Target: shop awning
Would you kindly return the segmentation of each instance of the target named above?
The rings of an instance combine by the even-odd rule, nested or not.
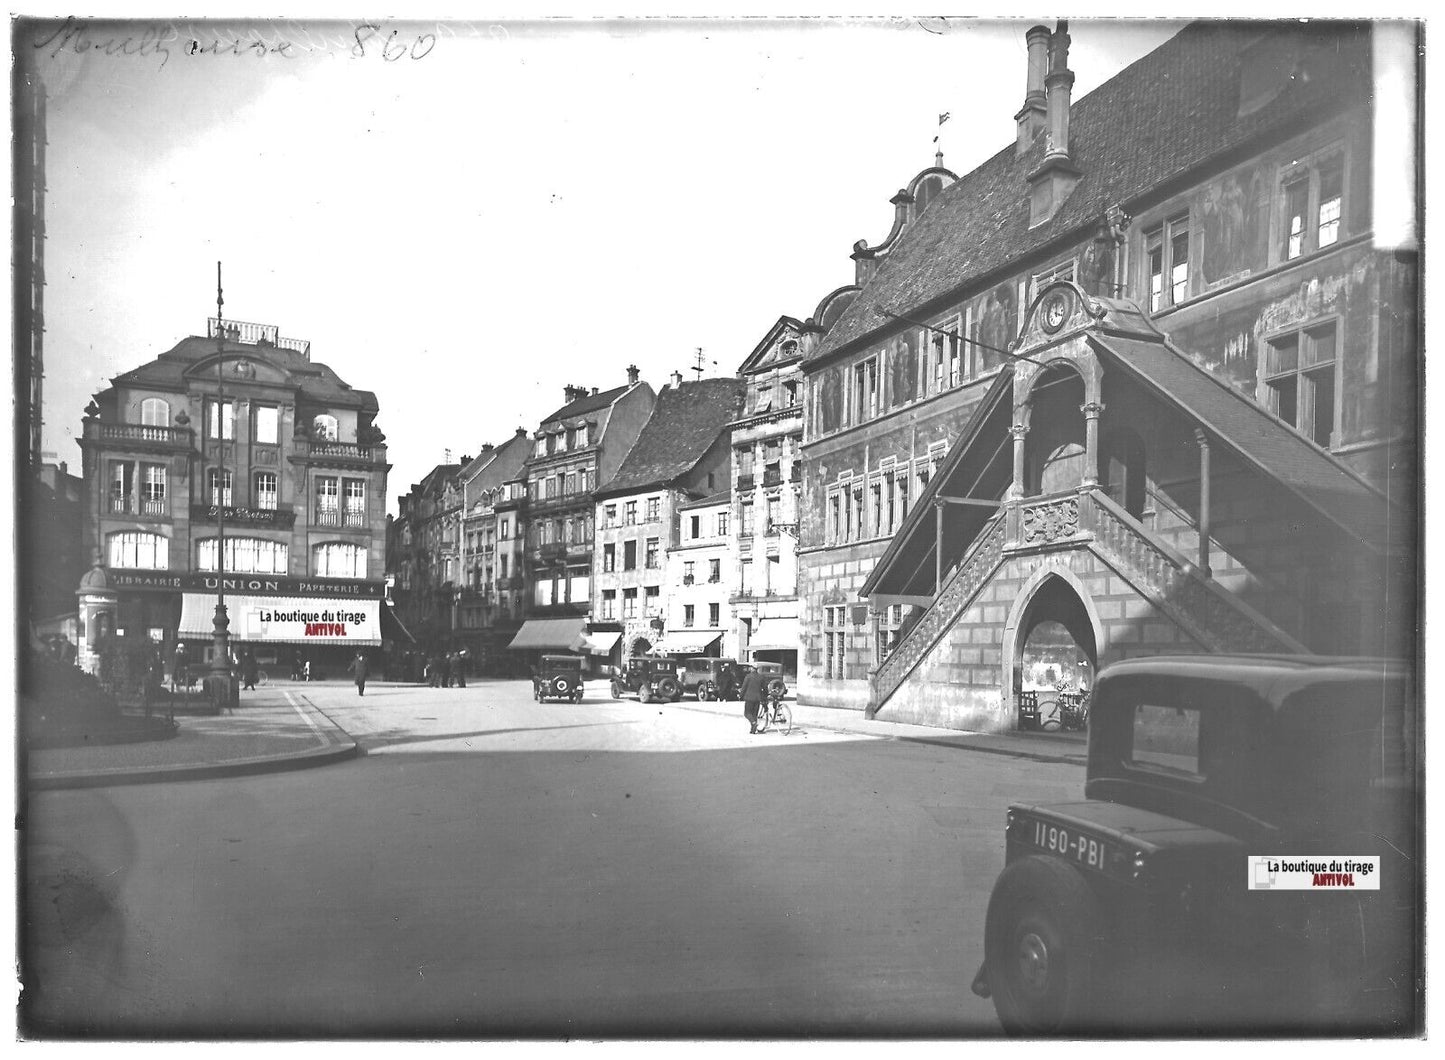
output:
[[[761,619],[747,646],[749,650],[798,650],[800,643],[799,620],[795,617],[790,618],[777,617]]]
[[[380,624],[381,601],[376,599],[337,599],[324,597],[227,595],[225,599],[231,642],[274,643],[319,646],[374,647],[381,645]],[[210,638],[214,632],[216,594],[186,592],[183,596],[178,636],[188,638]]]
[[[546,650],[571,651],[580,648],[584,637],[583,630],[585,618],[579,616],[574,617],[526,620],[508,647],[513,650]]]
[[[721,632],[670,631],[650,650],[655,654],[680,654],[697,655],[702,653],[721,637]]]
[[[383,638],[398,643],[413,644],[417,643],[414,638],[391,606],[383,603],[381,610],[381,627]]]
[[[622,637],[621,632],[596,632],[583,634],[583,640],[578,649],[588,654],[603,656],[609,656]]]

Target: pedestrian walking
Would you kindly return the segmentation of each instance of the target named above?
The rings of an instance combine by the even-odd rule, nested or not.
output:
[[[178,642],[175,649],[172,673],[172,691],[189,686],[188,659],[186,645],[182,642]]]
[[[304,682],[310,682],[312,679],[312,668],[310,658],[305,658],[302,664],[302,673]]]
[[[451,687],[451,681],[452,675],[450,661],[450,656],[443,652],[438,658],[440,687],[447,688]]]
[[[455,677],[457,688],[466,688],[465,661],[466,651],[459,651],[453,654],[452,667],[452,671]]]
[[[369,671],[368,664],[365,655],[359,651],[348,668],[353,675],[358,691],[358,695],[364,696],[364,690]]]
[[[744,702],[744,712],[750,724],[750,732],[756,735],[758,718],[762,701],[766,693],[766,680],[759,670],[751,669],[742,680],[741,695]]]
[[[242,655],[240,669],[242,680],[243,690],[255,690],[258,674],[258,664],[251,650],[247,649]]]

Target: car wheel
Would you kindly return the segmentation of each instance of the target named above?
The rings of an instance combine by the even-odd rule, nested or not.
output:
[[[1096,1022],[1101,1014],[1091,1007],[1103,932],[1103,917],[1098,900],[1077,870],[1055,858],[1030,855],[1007,866],[995,884],[988,906],[985,929],[985,958],[994,1006],[1006,1033],[1029,1036],[1074,1032]]]
[[[666,702],[675,702],[681,696],[681,685],[674,677],[663,677],[656,686],[656,692],[659,698]]]
[[[612,699],[621,699],[621,690],[617,681],[613,680],[610,684],[610,691]]]
[[[551,682],[551,694],[561,699],[570,699],[575,690],[571,679],[565,676],[558,675],[553,678]]]
[[[768,682],[766,688],[767,694],[770,698],[781,699],[786,693],[786,683],[780,678],[776,678]]]

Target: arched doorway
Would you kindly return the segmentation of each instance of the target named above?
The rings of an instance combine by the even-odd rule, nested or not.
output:
[[[1055,363],[1040,374],[1030,391],[1030,429],[1025,442],[1025,472],[1026,494],[1032,496],[1053,494],[1078,487],[1084,478],[1086,457],[1086,428],[1082,407],[1086,400],[1084,380],[1071,364]]]
[[[1012,640],[1012,699],[1017,703],[1023,693],[1034,693],[1042,710],[1051,704],[1061,692],[1086,692],[1092,689],[1098,666],[1098,646],[1095,619],[1076,586],[1059,574],[1051,572],[1039,581],[1019,615]]]

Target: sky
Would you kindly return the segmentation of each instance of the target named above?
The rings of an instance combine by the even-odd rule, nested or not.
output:
[[[494,22],[119,22],[43,27],[28,48],[49,93],[44,448],[78,471],[82,409],[110,378],[168,350],[215,314],[216,261],[223,261],[226,317],[275,325],[356,388],[376,391],[392,464],[388,508],[434,466],[535,427],[564,401],[563,386],[617,387],[633,363],[656,390],[702,355],[706,375],[732,374],[782,313],[806,319],[826,293],[853,281],[852,244],[881,242],[892,222],[889,198],[943,149],[945,165],[963,174],[1010,142],[1026,82],[1025,30],[1037,20],[889,19],[653,19]],[[1177,21],[1071,21],[1075,100],[1178,31]]]

